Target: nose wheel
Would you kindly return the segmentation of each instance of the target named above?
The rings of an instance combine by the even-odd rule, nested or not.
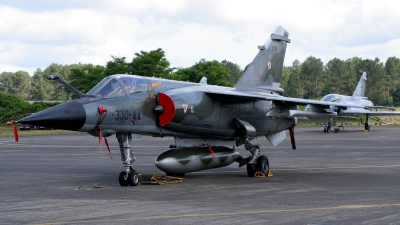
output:
[[[132,171],[127,173],[126,171],[122,171],[119,176],[119,184],[122,186],[137,186],[139,183],[139,177],[137,172],[136,171]]]

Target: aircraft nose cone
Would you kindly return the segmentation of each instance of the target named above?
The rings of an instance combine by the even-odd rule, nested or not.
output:
[[[54,128],[58,129],[71,130],[78,130],[85,124],[86,118],[86,113],[84,108],[81,103],[76,101],[73,101],[58,105],[50,108],[31,115],[21,119],[16,122],[21,123],[33,125]]]

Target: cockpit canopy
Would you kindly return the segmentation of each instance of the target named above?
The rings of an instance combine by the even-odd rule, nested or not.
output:
[[[105,78],[89,91],[86,95],[92,95],[101,98],[108,98],[127,95],[137,93],[147,92],[147,84],[145,79],[137,76],[127,75],[112,75]]]
[[[344,96],[337,94],[331,94],[324,96],[321,100],[321,101],[334,102],[342,100],[345,100]]]

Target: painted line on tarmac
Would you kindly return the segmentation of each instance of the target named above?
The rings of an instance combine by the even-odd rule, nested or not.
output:
[[[333,148],[350,149],[388,149],[397,148],[397,146],[396,145],[388,146],[352,146],[334,145],[319,145],[315,144],[317,145],[306,145],[308,146],[297,145],[297,149],[317,149],[315,148],[321,149],[327,147]],[[274,147],[275,150],[278,147]],[[287,146],[286,149],[289,149]],[[322,149],[321,151],[323,151]]]
[[[6,153],[2,153],[3,155],[12,156],[99,156],[99,153],[71,153],[73,154],[65,153],[31,153],[25,154],[27,153],[10,153],[4,152]],[[106,154],[107,154],[108,159],[109,157],[108,151],[107,153],[103,153],[102,153],[104,158]]]
[[[373,168],[393,168],[400,167],[400,165],[396,164],[394,165],[374,165],[362,166],[344,167],[311,167],[299,168],[281,169],[276,169],[276,171],[284,171],[301,170],[320,170],[337,169],[356,169]]]
[[[44,148],[99,148],[99,147],[98,143],[94,143],[93,145],[79,146],[74,146],[56,145],[44,145],[26,144],[8,144],[7,147],[25,147]],[[162,148],[164,149],[169,147],[161,146],[143,146],[133,145],[130,147],[135,148]],[[115,145],[110,145],[110,148],[118,148],[119,150],[119,146]],[[106,145],[102,146],[105,147],[105,146]]]
[[[3,140],[1,141],[0,142],[1,143],[15,143],[15,140]]]
[[[102,219],[96,220],[87,220],[55,222],[41,223],[35,225],[47,225],[70,224],[97,223],[112,223],[126,221],[141,221],[159,219],[178,219],[183,218],[206,217],[234,216],[245,215],[267,214],[280,213],[295,212],[318,211],[341,210],[362,209],[373,208],[396,207],[400,207],[400,203],[390,203],[386,204],[381,204],[359,205],[347,205],[327,207],[306,208],[288,209],[265,210],[247,211],[228,212],[206,213],[183,214],[177,215],[146,216],[141,217],[129,218]]]

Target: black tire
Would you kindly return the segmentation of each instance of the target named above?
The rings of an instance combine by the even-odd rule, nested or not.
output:
[[[325,134],[326,132],[326,128],[325,127],[323,131],[324,131]]]
[[[256,170],[256,164],[247,164],[247,173],[249,177],[254,177]]]
[[[119,176],[119,182],[120,186],[128,186],[128,180],[125,180],[124,177],[126,173],[125,171],[122,171]]]
[[[262,155],[263,156],[258,157],[256,166],[255,167],[256,171],[259,171],[263,173],[263,174],[267,176],[269,172],[269,162],[267,157]]]
[[[137,172],[135,171],[131,172],[130,172],[128,176],[128,184],[131,186],[137,186],[139,183],[139,177]]]

